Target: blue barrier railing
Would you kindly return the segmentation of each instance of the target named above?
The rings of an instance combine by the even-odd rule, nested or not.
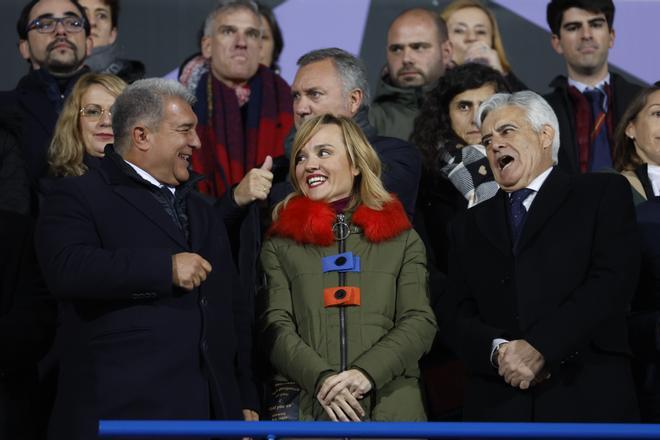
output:
[[[263,437],[271,440],[281,437],[346,438],[439,438],[500,439],[504,438],[555,439],[660,439],[660,425],[642,424],[588,424],[566,423],[454,423],[428,422],[424,423],[404,422],[361,422],[356,423],[344,422],[259,422],[209,421],[122,421],[108,420],[99,422],[99,437],[152,437],[156,438],[197,437]]]

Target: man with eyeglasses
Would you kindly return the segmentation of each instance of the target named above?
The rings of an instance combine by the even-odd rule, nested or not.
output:
[[[30,70],[19,82],[14,90],[0,93],[0,106],[17,116],[20,125],[17,129],[19,142],[22,148],[34,194],[38,179],[47,174],[47,165],[46,154],[60,110],[66,97],[79,77],[89,70],[84,65],[86,57],[91,50],[93,44],[90,35],[90,27],[82,7],[76,0],[32,0],[23,9],[17,22],[17,30],[19,37],[18,47],[21,55],[30,64]],[[33,212],[36,207],[36,198],[33,194]]]

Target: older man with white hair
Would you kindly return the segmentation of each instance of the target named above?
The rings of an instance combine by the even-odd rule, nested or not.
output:
[[[570,176],[556,169],[559,138],[557,118],[545,100],[533,92],[526,91],[513,94],[496,94],[481,105],[477,117],[490,165],[500,189],[496,196],[468,211],[452,225],[449,279],[449,293],[443,302],[445,310],[440,310],[446,332],[453,335],[456,348],[470,371],[464,410],[464,419],[486,421],[623,422],[637,420],[638,413],[630,369],[626,324],[627,305],[635,287],[639,263],[639,251],[630,190],[622,176],[608,173]]]
[[[233,264],[226,230],[211,205],[192,189],[200,178],[189,171],[191,154],[201,146],[196,130],[197,119],[191,107],[194,97],[178,82],[154,78],[133,82],[117,99],[112,109],[115,147],[107,146],[101,165],[78,178],[64,180],[47,198],[36,230],[37,252],[48,286],[60,303],[60,323],[57,336],[60,369],[56,402],[49,428],[49,439],[96,439],[98,419],[256,419],[257,396],[251,373],[251,311]]]

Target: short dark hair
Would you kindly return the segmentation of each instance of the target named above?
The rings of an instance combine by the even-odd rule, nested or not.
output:
[[[109,7],[111,15],[111,23],[113,28],[118,28],[118,20],[120,9],[120,0],[102,0],[105,5]]]
[[[436,87],[429,92],[414,123],[414,128],[410,141],[419,148],[424,160],[424,167],[433,168],[439,153],[448,142],[464,142],[452,129],[449,107],[451,100],[456,96],[468,90],[477,89],[489,84],[494,87],[495,93],[510,92],[510,88],[505,79],[499,72],[488,66],[478,63],[466,63],[448,70],[440,79]]]
[[[604,13],[610,30],[612,30],[615,11],[615,7],[612,0],[551,0],[548,4],[546,18],[552,33],[559,36],[564,13],[566,10],[574,7],[596,13]]]
[[[30,14],[33,8],[40,0],[32,0],[27,4],[26,4],[22,10],[16,25],[18,35],[20,40],[27,40],[28,35],[27,28],[29,21]],[[83,7],[79,4],[78,0],[69,0],[79,11],[80,15],[84,20],[84,29],[86,37],[90,35],[90,25]]]
[[[257,3],[258,10],[261,16],[265,18],[268,23],[271,30],[274,44],[272,58],[272,65],[266,67],[270,67],[274,70],[279,70],[278,61],[284,46],[283,36],[280,28],[272,9],[266,5],[259,3]]]

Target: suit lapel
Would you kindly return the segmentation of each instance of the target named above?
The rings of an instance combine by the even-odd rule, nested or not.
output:
[[[555,168],[549,175],[541,187],[533,202],[527,215],[519,241],[517,249],[522,250],[527,243],[541,230],[544,225],[558,210],[568,194],[570,187],[570,180],[568,176]]]
[[[116,186],[114,191],[132,205],[159,228],[172,238],[181,247],[187,249],[188,247],[183,233],[168,215],[152,194],[146,188],[123,186]]]
[[[487,239],[505,255],[511,255],[511,241],[509,228],[507,220],[508,213],[506,207],[506,193],[500,189],[494,197],[484,202],[483,209],[476,209],[475,214],[477,224],[482,233],[487,237]]]
[[[185,249],[189,248],[184,234],[169,216],[147,187],[139,182],[134,181],[120,169],[123,160],[113,151],[106,149],[106,157],[101,160],[99,170],[113,188],[114,192],[124,199],[138,211],[142,213],[145,217],[169,236],[180,246]]]

